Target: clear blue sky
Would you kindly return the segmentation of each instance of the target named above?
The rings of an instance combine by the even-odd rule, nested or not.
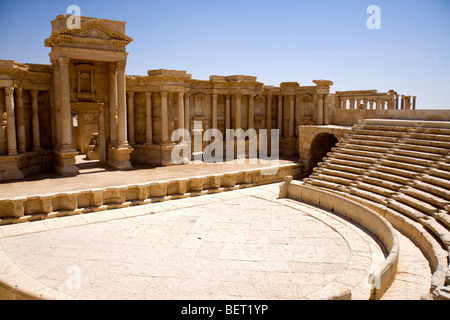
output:
[[[160,68],[185,70],[196,79],[208,79],[210,75],[225,75],[244,74],[256,76],[261,83],[278,86],[280,82],[296,81],[309,87],[314,79],[325,79],[334,81],[332,91],[366,89],[376,89],[383,92],[393,89],[402,94],[418,95],[418,108],[450,109],[450,0],[330,0],[312,1],[290,0],[162,0],[96,1],[72,0],[10,1],[0,0],[0,23],[1,37],[0,58],[24,62],[49,64],[48,54],[50,49],[44,47],[44,40],[51,32],[50,22],[59,14],[65,14],[68,6],[74,4],[80,7],[81,15],[116,20],[127,21],[126,34],[135,40],[128,46],[128,56],[127,74],[145,75],[147,70]],[[365,13],[369,5],[378,5],[381,10],[381,30],[370,30],[365,26],[370,14]]]

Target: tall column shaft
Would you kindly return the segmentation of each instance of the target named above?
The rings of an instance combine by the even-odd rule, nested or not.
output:
[[[118,107],[118,143],[119,147],[128,147],[127,134],[127,121],[126,98],[126,86],[125,71],[125,67],[126,63],[122,61],[118,61],[117,85]]]
[[[184,92],[179,92],[178,95],[178,129],[184,129]],[[183,133],[183,135],[183,141],[185,138]]]
[[[185,123],[184,128],[189,131],[190,131],[190,93],[185,93],[184,98],[185,99],[184,104],[185,114],[184,119]]]
[[[235,130],[240,129],[241,129],[241,96],[240,94],[236,94],[235,97],[236,101],[235,110]]]
[[[60,75],[60,68],[58,63],[54,60],[53,65],[54,80],[53,82],[54,90],[55,122],[55,138],[56,136],[54,148],[59,149],[61,148],[62,140],[61,135],[62,137],[61,120],[61,108]]]
[[[226,95],[226,105],[225,109],[226,117],[225,121],[226,123],[225,129],[231,129],[231,99],[230,95]]]
[[[280,95],[278,97],[278,128],[280,137],[284,136],[283,135],[283,97],[284,96]]]
[[[117,67],[115,63],[110,63],[109,66],[109,109],[110,131],[110,136],[111,144],[114,145],[117,143],[118,137],[118,115],[117,104],[118,100],[117,93]]]
[[[216,94],[212,94],[212,127],[213,129],[217,129],[218,128],[217,117],[217,103],[218,95]]]
[[[40,148],[40,131],[39,124],[38,103],[38,91],[36,90],[32,90],[31,92],[32,104],[32,122],[33,142],[33,149],[35,150],[39,150]]]
[[[61,122],[62,136],[61,134],[62,142],[62,151],[73,151],[72,130],[72,119],[70,101],[70,95],[69,72],[69,65],[70,59],[66,58],[58,58],[58,62],[60,66],[60,81],[61,85],[60,90],[61,95],[60,97],[61,101],[60,106]]]
[[[162,90],[161,95],[161,120],[162,138],[162,142],[163,144],[167,144],[169,142],[168,131],[168,92]]]
[[[152,94],[151,92],[147,92],[145,93],[146,97],[146,144],[150,145],[153,144],[153,134],[152,113]]]
[[[15,90],[16,94],[16,127],[17,133],[18,149],[19,153],[25,153],[26,151],[26,143],[25,128],[24,113],[23,94],[23,90],[22,88],[18,88]]]
[[[317,124],[319,125],[323,125],[324,117],[324,95],[320,94],[318,96],[318,117],[317,115],[318,120]]]
[[[15,113],[14,94],[14,87],[9,87],[5,88],[5,99],[7,118],[7,135],[8,155],[17,155],[17,150],[16,127]]]
[[[267,96],[266,111],[266,122],[267,134],[269,138],[271,134],[272,124],[272,96],[270,95]]]
[[[134,99],[135,93],[133,92],[127,92],[128,102],[127,114],[128,126],[128,140],[129,144],[135,144],[135,138],[134,117]]]
[[[289,112],[289,138],[294,138],[295,128],[295,97],[293,96],[289,96],[290,105]]]
[[[249,100],[248,119],[248,127],[249,129],[253,129],[255,128],[254,119],[255,101],[255,96],[256,95],[253,94],[249,95]]]

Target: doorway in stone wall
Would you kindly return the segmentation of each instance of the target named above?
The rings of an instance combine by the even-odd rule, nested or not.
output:
[[[327,133],[321,133],[314,138],[311,147],[311,161],[310,172],[308,172],[308,175],[312,173],[314,167],[317,167],[318,163],[323,161],[323,158],[327,156],[327,153],[331,152],[332,148],[336,146],[338,140],[333,134]]]
[[[89,171],[104,167],[106,160],[105,127],[103,112],[103,103],[85,102],[72,103],[73,129],[73,133],[74,147],[79,153],[76,159],[76,164],[80,170]]]

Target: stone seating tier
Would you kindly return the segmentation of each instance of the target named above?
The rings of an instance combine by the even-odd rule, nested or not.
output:
[[[376,209],[379,213],[392,215],[394,220],[403,219],[408,222],[401,225],[406,229],[408,224],[418,226],[432,236],[422,236],[428,243],[428,248],[432,248],[436,258],[427,257],[444,265],[446,276],[442,277],[441,267],[434,270],[436,277],[442,280],[432,282],[449,285],[450,273],[448,269],[448,255],[450,251],[450,123],[445,122],[390,120],[362,120],[352,128],[352,133],[348,134],[332,149],[309,177],[304,180],[304,184],[346,195],[356,201]],[[446,259],[442,260],[439,250],[443,250]],[[431,242],[437,241],[438,245]]]

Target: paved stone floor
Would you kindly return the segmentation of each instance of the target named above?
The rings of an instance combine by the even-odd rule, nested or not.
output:
[[[121,209],[12,225],[2,226],[0,244],[3,251],[0,260],[5,261],[2,277],[20,284],[20,277],[27,278],[32,287],[44,288],[77,299],[319,299],[345,288],[352,288],[353,299],[367,299],[370,288],[367,279],[370,270],[385,258],[379,244],[364,231],[327,211],[286,199],[278,199],[279,183],[258,187]]]

